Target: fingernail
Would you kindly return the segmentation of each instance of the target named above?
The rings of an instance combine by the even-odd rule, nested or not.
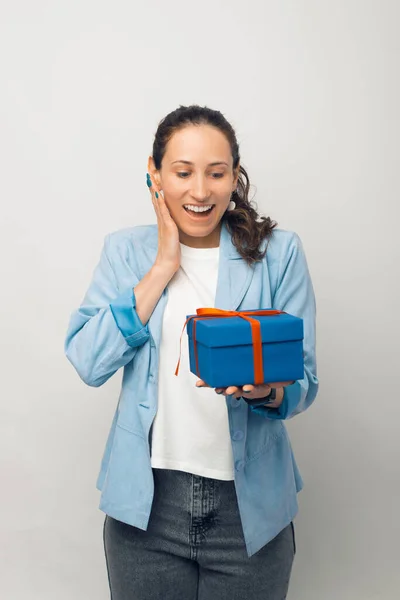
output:
[[[152,182],[150,180],[146,180],[148,181],[146,182],[148,187],[150,188],[152,186]]]
[[[159,194],[156,192],[155,191],[155,195],[157,199],[159,198]]]
[[[217,394],[222,394],[222,391],[216,391]]]
[[[247,394],[252,392],[249,390],[243,390],[243,393]]]

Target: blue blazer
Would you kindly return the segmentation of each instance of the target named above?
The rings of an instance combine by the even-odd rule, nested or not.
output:
[[[163,313],[166,302],[166,290],[162,295],[147,324],[143,326],[135,310],[134,288],[152,266],[156,257],[158,240],[156,224],[125,229],[108,235],[90,285],[81,305],[71,316],[65,343],[66,355],[84,382],[90,386],[101,387],[120,367],[124,368],[122,388],[106,445],[97,484],[101,492],[100,509],[114,518],[142,529],[147,529],[153,499],[154,487],[150,456],[149,432],[157,410],[158,360]],[[269,239],[265,259],[249,267],[235,249],[227,228],[223,223],[220,241],[220,261],[215,306],[222,309],[239,310],[273,307],[304,319],[305,378],[286,388],[280,409],[250,408],[244,400],[226,397],[235,468],[235,486],[248,556],[252,555],[277,535],[294,518],[298,511],[297,494],[302,488],[303,483],[294,458],[284,421],[307,409],[316,397],[318,386],[315,351],[315,298],[306,260],[299,237],[293,232],[275,229]]]

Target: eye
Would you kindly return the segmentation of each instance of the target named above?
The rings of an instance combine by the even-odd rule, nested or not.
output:
[[[213,172],[212,177],[216,179],[221,178],[224,176],[224,173],[214,173]]]
[[[191,174],[187,172],[177,172],[177,176],[181,178],[187,178],[188,174],[189,175]]]

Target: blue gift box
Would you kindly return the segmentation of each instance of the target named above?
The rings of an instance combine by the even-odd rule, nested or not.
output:
[[[250,322],[238,316],[203,318],[193,315],[189,315],[196,318],[195,332],[198,361],[198,371],[197,373],[193,335],[193,318],[186,324],[189,344],[190,370],[210,386],[215,388],[236,385],[254,384],[255,380],[252,330]],[[256,311],[246,311],[246,314],[260,322],[262,345],[262,360],[264,375],[264,383],[298,380],[304,378],[303,333],[303,319],[284,313],[268,316],[251,315]]]

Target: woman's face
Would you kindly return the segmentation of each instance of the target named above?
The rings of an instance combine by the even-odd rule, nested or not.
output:
[[[216,128],[206,125],[195,126],[189,125],[177,131],[168,142],[159,173],[155,169],[152,157],[149,162],[149,172],[163,191],[168,209],[179,230],[180,240],[183,244],[195,247],[213,247],[219,245],[220,221],[229,204],[231,195],[236,186],[239,167],[233,172],[233,161],[230,145],[224,134]]]

